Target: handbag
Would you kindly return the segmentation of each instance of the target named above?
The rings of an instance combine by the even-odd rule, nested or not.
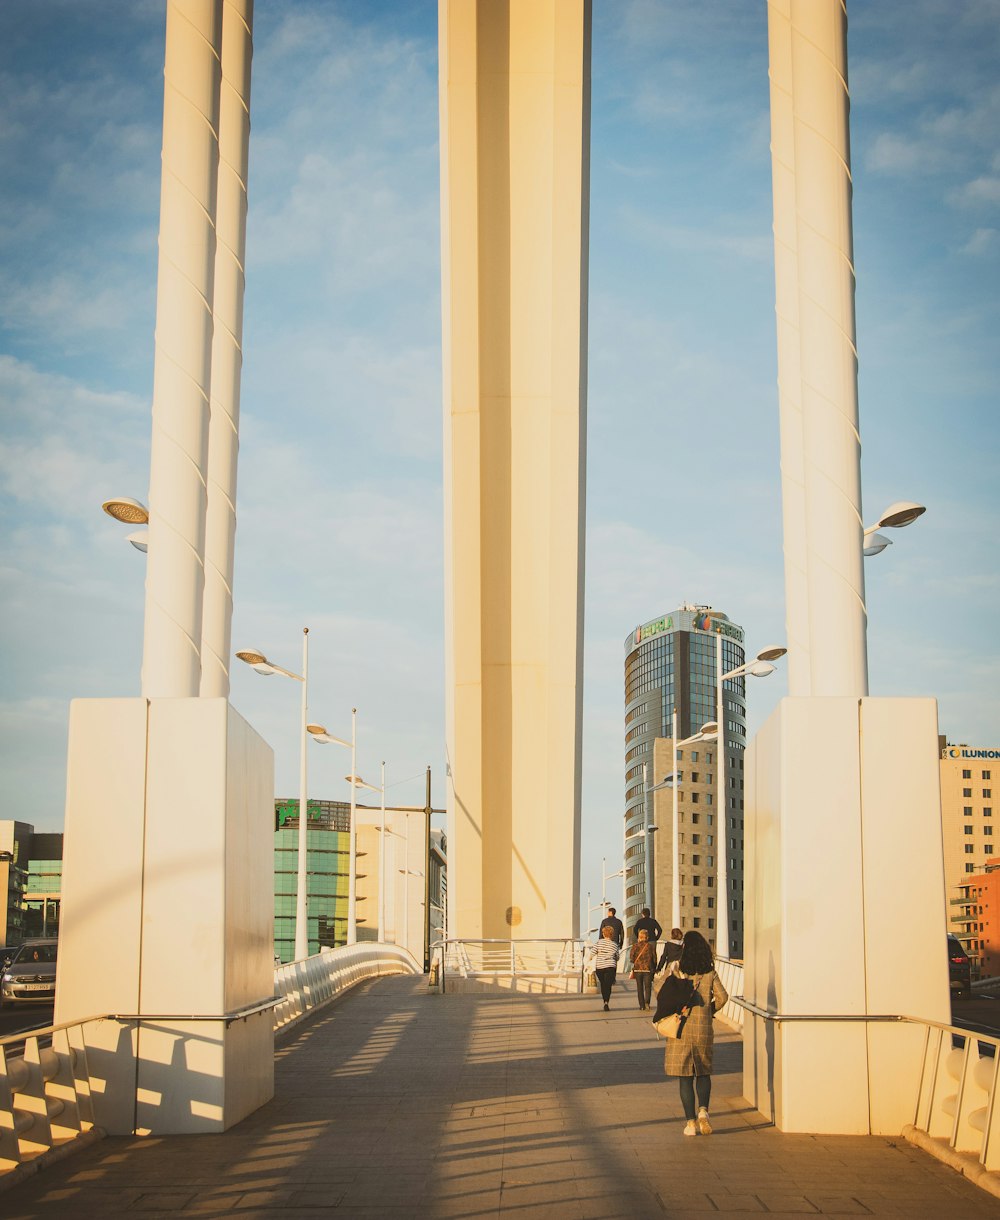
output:
[[[674,1013],[655,1022],[654,1027],[659,1036],[670,1039],[678,1039],[681,1035],[685,1019],[680,1013]]]

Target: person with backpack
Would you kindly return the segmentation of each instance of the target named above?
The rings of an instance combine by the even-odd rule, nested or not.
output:
[[[678,1036],[666,1038],[664,1075],[678,1077],[680,1097],[686,1121],[684,1136],[709,1135],[713,1132],[709,1116],[714,1039],[713,1017],[730,998],[715,971],[711,947],[698,931],[691,930],[684,935],[680,956],[672,976],[660,989],[653,1024],[678,1011],[675,1005],[682,986],[685,997],[679,1010],[681,1021]]]

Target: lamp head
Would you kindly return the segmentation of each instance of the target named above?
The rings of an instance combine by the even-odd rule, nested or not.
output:
[[[765,647],[756,653],[755,660],[767,662],[772,662],[787,654],[787,648],[783,646],[774,645]]]
[[[268,664],[266,656],[258,650],[243,650],[235,652],[235,656],[242,661],[256,668],[258,666],[265,666]]]
[[[899,501],[892,504],[883,511],[879,518],[878,523],[878,528],[901,528],[910,524],[926,512],[926,507],[912,502]]]
[[[148,553],[148,540],[149,536],[148,529],[144,528],[132,532],[127,535],[127,541],[138,550],[144,553]]]
[[[876,532],[867,536],[864,541],[863,550],[863,556],[868,557],[879,554],[887,548],[892,545],[892,541],[884,535]]]
[[[108,515],[125,524],[142,525],[148,524],[149,518],[149,510],[143,503],[130,497],[115,497],[103,502],[102,508]]]
[[[768,676],[775,671],[775,666],[766,661],[759,660],[755,660],[748,665],[746,671],[750,676],[759,677],[764,677]]]
[[[717,736],[718,730],[718,722],[713,720],[704,723],[698,731],[698,737],[705,739]]]

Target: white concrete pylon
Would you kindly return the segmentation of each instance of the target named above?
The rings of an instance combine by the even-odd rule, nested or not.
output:
[[[200,694],[228,697],[230,685],[231,627],[242,340],[246,225],[253,0],[225,0],[223,7],[218,182],[216,213],[216,247],[213,304],[213,332],[208,453]]]
[[[810,655],[802,409],[797,258],[797,219],[795,201],[795,152],[791,62],[792,44],[788,5],[779,3],[774,14],[769,13],[770,104],[776,321],[786,619],[790,694],[807,694],[810,686]]]
[[[573,936],[578,926],[587,259],[589,174],[589,0],[440,0],[440,56],[446,548],[446,664],[451,935],[465,938]]]
[[[161,195],[149,500],[150,520],[145,609],[142,691],[146,697],[185,697],[199,694],[203,600],[207,449],[213,324],[212,313],[216,242],[214,219],[216,208],[222,36],[222,0],[167,0]]]
[[[792,694],[865,696],[868,689],[862,536],[853,263],[846,42],[847,15],[844,0],[769,0],[770,59],[775,197],[776,274],[782,419],[782,476],[786,538],[786,585]],[[803,661],[808,650],[808,684]]]

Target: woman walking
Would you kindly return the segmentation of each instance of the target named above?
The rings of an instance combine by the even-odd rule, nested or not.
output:
[[[635,980],[640,1012],[646,1010],[650,1007],[652,980],[656,962],[655,944],[649,940],[648,931],[642,927],[637,934],[637,939],[630,948],[632,974]]]
[[[691,930],[685,934],[676,973],[679,978],[690,980],[693,990],[687,1005],[681,1010],[684,1017],[679,1038],[666,1039],[664,1070],[666,1075],[678,1077],[680,1096],[686,1120],[684,1136],[709,1135],[712,1131],[709,1115],[714,1038],[713,1017],[730,998],[715,971],[711,948],[699,932]],[[653,1023],[667,1014],[665,1001],[658,1004]],[[665,986],[661,991],[661,998],[667,990]]]
[[[609,1010],[609,1002],[616,973],[620,952],[614,929],[609,923],[602,928],[600,938],[592,950],[593,962],[603,998],[605,1011]]]

